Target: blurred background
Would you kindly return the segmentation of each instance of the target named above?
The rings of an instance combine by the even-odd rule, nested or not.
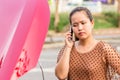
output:
[[[22,76],[19,80],[57,80],[57,78],[55,76],[54,71],[56,63],[57,57],[58,54],[60,49],[64,46],[64,33],[68,31],[69,29],[69,18],[68,18],[70,11],[74,8],[78,6],[83,6],[88,8],[92,12],[94,19],[95,23],[95,27],[93,31],[93,33],[96,39],[105,41],[109,43],[120,53],[120,0],[48,0],[49,5],[51,14],[50,21],[50,23],[48,33],[46,37],[45,42],[42,49],[38,64],[37,64],[36,68],[33,69],[27,73]],[[41,71],[40,64],[42,68],[42,70]],[[43,73],[42,75],[42,71],[43,69]],[[116,80],[115,78],[114,80]]]

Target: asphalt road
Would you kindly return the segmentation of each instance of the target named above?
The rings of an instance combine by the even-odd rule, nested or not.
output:
[[[57,48],[59,47],[55,48],[50,48],[44,49],[42,50],[41,55],[39,59],[39,64],[38,63],[36,67],[36,68],[32,70],[26,74],[22,76],[19,80],[43,80],[42,73],[39,65],[40,64],[41,65],[44,72],[44,80],[57,80],[56,76],[55,78],[54,69],[56,64],[56,60],[59,50],[61,47]]]

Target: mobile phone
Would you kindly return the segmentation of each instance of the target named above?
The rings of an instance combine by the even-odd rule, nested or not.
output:
[[[71,25],[70,27],[71,39],[73,41],[75,41],[75,35],[73,31],[72,26]]]
[[[71,40],[76,41],[80,40],[75,36],[75,35],[73,31],[72,26],[70,26],[70,30],[72,38],[71,39]]]

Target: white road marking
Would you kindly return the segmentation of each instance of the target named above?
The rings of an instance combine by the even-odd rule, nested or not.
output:
[[[55,68],[53,67],[51,68],[43,68],[43,72],[52,72],[52,74],[55,70]],[[40,68],[36,68],[31,70],[30,69],[29,73],[37,72],[41,72],[41,69]]]

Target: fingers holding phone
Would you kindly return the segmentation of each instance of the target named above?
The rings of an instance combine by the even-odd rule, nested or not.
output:
[[[73,45],[73,42],[71,32],[67,32],[65,36],[65,40],[66,46],[70,47],[71,49]]]

